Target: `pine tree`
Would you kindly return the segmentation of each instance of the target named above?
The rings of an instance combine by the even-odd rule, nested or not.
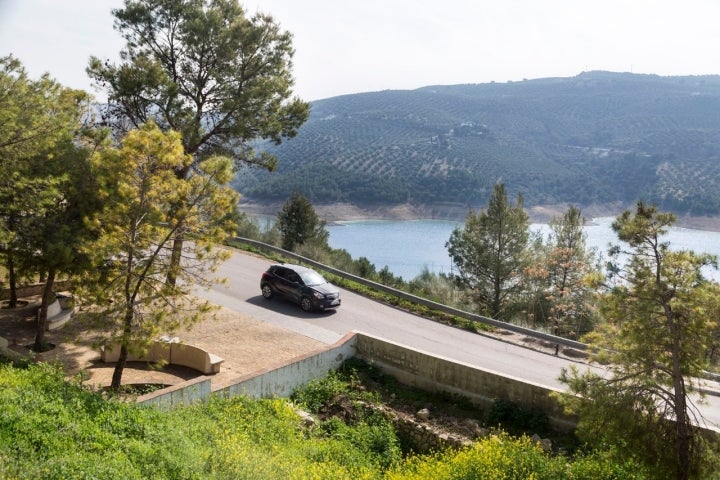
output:
[[[249,18],[237,0],[202,0],[180,1],[154,0],[126,0],[124,8],[113,10],[116,28],[128,43],[121,53],[123,61],[118,67],[92,57],[87,72],[108,94],[107,120],[119,135],[152,120],[163,130],[173,130],[180,133],[184,152],[193,160],[175,168],[174,173],[180,180],[187,180],[194,168],[205,159],[215,155],[230,157],[235,165],[260,165],[273,170],[277,159],[268,154],[255,152],[253,147],[258,140],[268,140],[278,144],[285,138],[293,137],[308,117],[309,105],[292,95],[292,35],[282,30],[271,16],[259,13]],[[168,282],[173,284],[186,232],[180,226],[171,259],[175,267],[168,272]]]
[[[282,248],[286,250],[293,251],[297,246],[313,241],[320,243],[322,246],[326,246],[329,234],[325,228],[325,221],[320,221],[310,201],[305,197],[295,192],[286,202],[283,206],[282,210],[278,214],[278,227],[282,236]]]
[[[521,289],[521,276],[527,260],[526,253],[529,236],[529,219],[523,208],[523,198],[519,194],[515,206],[508,204],[506,191],[503,184],[497,184],[489,201],[487,210],[476,213],[469,212],[464,227],[455,229],[446,245],[450,256],[458,271],[455,277],[458,283],[472,292],[481,313],[497,319],[506,319],[508,304],[513,295]]]
[[[672,251],[662,237],[675,220],[674,214],[657,212],[655,207],[639,202],[634,213],[626,211],[614,221],[612,228],[629,249],[614,247],[610,253],[616,261],[603,288],[607,291],[602,297],[600,307],[605,324],[592,338],[593,346],[602,353],[601,360],[608,365],[608,374],[604,376],[589,372],[582,373],[575,369],[563,372],[561,378],[578,397],[566,397],[565,402],[580,415],[579,431],[586,440],[599,443],[606,442],[620,446],[619,451],[642,458],[664,478],[671,476],[679,479],[702,478],[703,457],[699,433],[696,427],[702,421],[690,395],[708,363],[712,335],[720,305],[720,287],[704,278],[702,268],[716,263],[713,257],[688,251]],[[622,264],[616,259],[627,258]]]
[[[184,153],[179,134],[172,132],[163,133],[151,122],[138,129],[129,132],[119,149],[108,148],[94,157],[95,172],[105,191],[104,210],[94,218],[95,227],[101,232],[99,240],[90,246],[101,265],[86,294],[93,304],[98,306],[97,315],[106,345],[120,344],[120,357],[116,365],[111,385],[115,390],[120,388],[123,370],[130,352],[142,354],[160,334],[171,334],[200,320],[209,308],[208,304],[196,305],[189,295],[191,288],[209,285],[211,272],[226,256],[225,250],[213,248],[234,233],[236,226],[228,212],[233,210],[238,195],[227,186],[232,177],[231,159],[215,156],[203,161],[188,180],[177,179],[173,171],[192,162],[192,157]],[[181,229],[192,236],[192,241],[184,244],[182,262],[177,267],[170,260],[175,238]],[[170,285],[164,281],[170,268],[175,270],[179,283]]]

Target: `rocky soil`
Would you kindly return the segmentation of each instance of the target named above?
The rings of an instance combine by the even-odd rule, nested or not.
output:
[[[358,392],[371,391],[379,394],[381,404],[372,405],[363,401],[356,401],[353,393],[337,395],[317,413],[322,421],[334,416],[349,424],[362,417],[358,409],[369,409],[378,411],[393,422],[400,438],[415,451],[426,452],[447,447],[460,448],[484,437],[498,433],[498,428],[513,435],[526,435],[532,438],[547,451],[565,450],[572,445],[574,438],[569,434],[552,431],[549,427],[534,430],[515,422],[505,423],[489,410],[482,408],[463,397],[442,392],[429,392],[401,384],[391,377],[383,374],[377,369],[360,361],[345,366],[357,374],[353,389]]]

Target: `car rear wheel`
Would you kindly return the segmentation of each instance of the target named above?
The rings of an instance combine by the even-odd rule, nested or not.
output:
[[[264,284],[261,289],[263,297],[267,300],[270,300],[273,296],[273,292],[271,287],[268,284]]]
[[[302,297],[300,304],[301,307],[303,311],[307,312],[311,311],[313,307],[311,299],[309,297],[305,296],[306,297]]]

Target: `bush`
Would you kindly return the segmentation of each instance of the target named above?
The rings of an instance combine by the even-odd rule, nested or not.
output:
[[[507,400],[497,399],[492,404],[489,414],[488,423],[492,425],[500,425],[512,432],[532,432],[541,435],[547,434],[550,430],[548,417],[543,411],[536,409],[527,410],[512,402]]]
[[[386,480],[423,480],[431,478],[437,480],[460,480],[464,479],[483,480],[525,479],[542,480],[572,479],[577,480],[610,480],[633,479],[637,480],[650,478],[634,463],[620,464],[605,456],[593,455],[578,458],[573,461],[563,456],[553,457],[545,454],[539,446],[526,437],[515,439],[503,434],[486,438],[459,452],[449,450],[430,456],[420,456],[411,458],[386,475]]]
[[[143,479],[244,479],[283,480],[329,478],[342,480],[508,478],[561,479],[649,479],[633,462],[619,463],[611,451],[572,458],[548,456],[528,438],[513,439],[505,434],[482,440],[471,448],[403,459],[392,425],[373,409],[362,409],[363,402],[372,401],[374,395],[360,389],[356,370],[347,367],[318,381],[296,397],[318,405],[338,394],[348,396],[358,410],[352,426],[333,416],[316,428],[305,428],[291,405],[284,399],[261,400],[212,398],[209,402],[162,412],[153,407],[143,407],[106,398],[81,386],[78,380],[66,382],[59,367],[33,363],[23,370],[4,364],[0,368],[0,478],[30,479],[103,478]]]

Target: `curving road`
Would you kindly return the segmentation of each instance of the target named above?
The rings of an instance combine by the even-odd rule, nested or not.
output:
[[[267,259],[237,251],[218,269],[218,276],[228,279],[226,284],[217,284],[210,290],[197,291],[198,295],[214,303],[331,345],[352,330],[361,332],[441,357],[551,388],[561,389],[565,387],[557,380],[562,368],[574,364],[581,368],[586,368],[583,364],[437,323],[374,301],[346,290],[341,290],[342,306],[334,311],[315,313],[305,313],[297,305],[278,299],[267,301],[260,294],[259,282],[261,274],[273,263]],[[720,397],[708,395],[700,407],[708,425],[720,428]]]

